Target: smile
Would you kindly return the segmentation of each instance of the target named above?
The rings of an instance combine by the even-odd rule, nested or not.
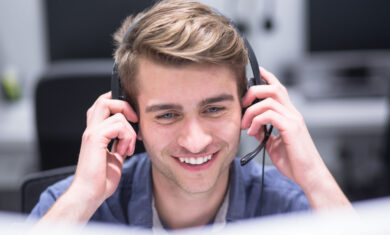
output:
[[[192,165],[200,165],[205,163],[212,159],[212,154],[202,157],[194,158],[195,157],[187,158],[179,158],[180,162],[185,163]]]

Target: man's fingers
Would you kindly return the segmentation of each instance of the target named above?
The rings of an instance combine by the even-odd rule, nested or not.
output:
[[[107,165],[113,169],[116,169],[120,174],[124,161],[125,158],[123,156],[116,154],[112,152],[110,152],[107,158]]]
[[[266,84],[273,85],[281,85],[280,81],[277,79],[275,75],[265,69],[266,68],[260,67],[260,71],[261,77],[268,83]]]
[[[247,132],[249,136],[256,136],[259,132],[263,130],[263,126],[267,124],[271,124],[272,125],[279,130],[284,130],[286,126],[287,124],[288,126],[288,120],[282,115],[272,110],[267,110],[267,111],[253,118],[252,122]]]
[[[284,86],[270,85],[256,85],[258,86],[253,86],[247,91],[245,95],[242,99],[242,105],[245,107],[249,106],[256,99],[264,99],[270,97],[280,102],[281,103],[285,103],[289,104],[289,97],[287,91]]]
[[[269,97],[271,97],[281,102],[285,101],[285,97],[288,97],[287,89],[284,87],[274,75],[263,68],[261,66],[260,71],[260,72],[262,76],[267,83],[267,85],[258,85],[250,87],[250,88],[245,95],[242,100],[242,103],[244,107],[246,107],[250,105],[256,99],[263,99]]]
[[[118,152],[117,151],[118,140],[114,140],[111,147],[110,153],[114,152]]]
[[[268,110],[272,110],[284,116],[289,116],[291,115],[289,111],[286,107],[282,105],[278,102],[271,98],[266,98],[268,99],[263,100],[252,105],[246,110],[243,117],[242,118],[241,127],[242,129],[246,129],[250,126],[252,121],[256,116],[261,114],[267,111]]]
[[[134,154],[136,142],[136,138],[132,138],[128,147],[126,154],[126,156],[132,156]]]
[[[97,102],[98,100],[111,99],[112,96],[111,91],[106,93],[105,93],[99,96],[93,104],[87,111],[87,124],[89,121],[88,117],[89,118],[93,116],[94,115],[91,115],[94,111],[98,102]]]
[[[113,114],[121,113],[125,116],[128,121],[133,122],[138,122],[138,118],[135,112],[131,106],[125,101],[117,100],[107,99],[108,95],[104,94],[107,96],[102,96],[98,98],[92,107],[88,110],[87,117],[87,125],[95,125],[102,122]]]
[[[134,148],[136,138],[136,133],[128,122],[122,114],[119,113],[112,116],[105,120],[97,126],[89,127],[85,132],[83,138],[87,141],[92,141],[102,145],[106,148],[109,143],[112,139],[117,139],[114,143],[112,150],[113,153],[117,153],[123,156],[129,152],[129,148],[132,149]]]
[[[110,126],[114,126],[112,130],[112,132],[108,133],[112,136],[108,136],[112,139],[117,138],[118,140],[117,148],[117,152],[122,156],[126,155],[130,145],[135,143],[134,142],[136,138],[136,134],[134,130],[122,114],[118,113],[109,118],[106,122],[105,125]]]

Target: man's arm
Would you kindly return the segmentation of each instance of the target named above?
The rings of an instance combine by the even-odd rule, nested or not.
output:
[[[77,223],[85,223],[89,220],[100,205],[110,196],[114,193],[119,183],[122,172],[122,166],[126,156],[131,156],[134,151],[136,139],[136,134],[128,121],[134,122],[138,121],[136,114],[127,102],[111,99],[111,91],[99,97],[87,113],[87,126],[82,138],[82,142],[77,166],[74,178],[72,183],[69,187],[58,199],[41,219],[38,223],[43,223],[49,221]],[[111,152],[106,148],[112,139],[116,139]]]
[[[264,137],[263,125],[271,124],[279,130],[279,136],[271,135],[267,143],[266,148],[273,163],[282,174],[296,182],[303,190],[307,198],[312,209],[321,209],[345,206],[352,206],[344,194],[324,163],[314,144],[301,114],[299,113],[291,102],[286,89],[273,74],[262,68],[260,70],[262,77],[266,80],[269,85],[261,86],[255,86],[250,88],[242,101],[244,107],[248,107],[255,99],[265,99],[250,106],[245,113],[242,120],[242,129],[248,129],[248,134],[255,137],[261,142]]]

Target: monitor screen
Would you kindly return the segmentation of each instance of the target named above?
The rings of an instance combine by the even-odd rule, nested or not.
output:
[[[307,0],[307,20],[308,52],[345,51],[386,50],[390,50],[390,1],[386,0],[326,0]]]
[[[45,9],[47,28],[47,36],[49,56],[50,61],[54,61],[70,59],[107,58],[111,58],[113,53],[114,47],[112,35],[127,15],[133,14],[139,12],[153,4],[154,0],[143,0],[141,1],[129,0],[45,0]]]

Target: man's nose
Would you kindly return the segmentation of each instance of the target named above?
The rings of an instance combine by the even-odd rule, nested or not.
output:
[[[201,153],[212,141],[212,137],[207,130],[199,121],[200,120],[192,119],[186,122],[181,131],[180,135],[178,139],[178,143],[179,145],[187,150],[192,153]]]

